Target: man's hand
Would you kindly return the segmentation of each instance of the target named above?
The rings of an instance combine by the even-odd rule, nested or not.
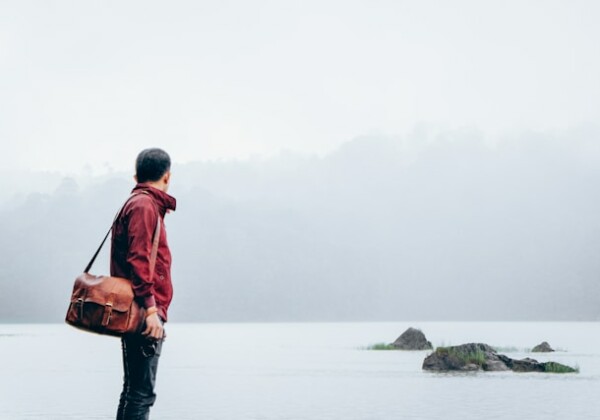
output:
[[[161,321],[157,313],[153,313],[146,317],[146,330],[141,334],[149,337],[147,338],[152,338],[156,340],[160,340],[163,338],[164,332],[163,326]]]

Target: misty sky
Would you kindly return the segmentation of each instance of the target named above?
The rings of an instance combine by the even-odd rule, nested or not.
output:
[[[129,169],[138,150],[155,145],[167,148],[176,162],[268,156],[283,149],[322,154],[361,134],[401,135],[423,121],[449,128],[478,127],[491,139],[503,133],[522,129],[555,130],[597,121],[600,114],[600,27],[600,3],[593,1],[175,1],[4,1],[0,4],[0,136],[5,153],[0,170],[55,170],[78,173],[87,164],[97,172]]]

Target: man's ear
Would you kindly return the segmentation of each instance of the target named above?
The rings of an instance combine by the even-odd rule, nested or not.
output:
[[[169,185],[171,173],[172,172],[168,171],[163,175],[163,177],[162,179],[165,185]]]
[[[134,175],[133,178],[137,184],[138,180],[137,175]]]

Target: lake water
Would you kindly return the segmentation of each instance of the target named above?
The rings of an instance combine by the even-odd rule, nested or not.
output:
[[[396,322],[377,323],[169,324],[157,381],[157,402],[152,411],[151,419],[273,420],[312,419],[445,419],[562,419],[600,419],[600,323],[452,323]],[[113,419],[121,383],[120,341],[116,339],[84,333],[65,325],[0,325],[0,419]],[[434,345],[449,345],[482,341],[491,345],[526,349],[546,340],[561,352],[532,355],[540,361],[552,360],[580,367],[580,374],[552,374],[503,372],[487,373],[437,374],[421,371],[421,364],[428,352],[379,351],[363,350],[369,344],[392,341],[409,326],[420,327]],[[522,350],[504,353],[514,358],[532,356]]]

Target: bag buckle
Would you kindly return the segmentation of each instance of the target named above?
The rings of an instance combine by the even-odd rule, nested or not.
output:
[[[81,297],[79,297],[76,302],[76,303],[79,307],[79,319],[82,320],[83,320],[83,311],[84,299]]]
[[[104,314],[101,326],[106,327],[109,323],[111,318],[113,305],[112,302],[106,302],[105,307]]]

